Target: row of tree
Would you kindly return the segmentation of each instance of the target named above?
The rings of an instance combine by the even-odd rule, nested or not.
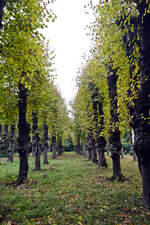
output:
[[[52,157],[56,159],[56,147],[58,147],[59,155],[62,153],[64,139],[67,132],[69,121],[65,104],[54,82],[55,78],[55,72],[53,60],[55,56],[41,32],[42,28],[46,28],[46,23],[50,20],[54,23],[55,16],[50,8],[53,1],[29,0],[24,1],[20,0],[14,1],[9,0],[0,2],[0,87],[0,121],[2,133],[0,146],[2,150],[5,146],[8,131],[8,127],[10,127],[10,134],[8,146],[7,145],[9,161],[12,161],[13,157],[13,152],[15,141],[15,131],[16,129],[17,143],[16,149],[19,154],[20,162],[18,180],[17,179],[18,184],[22,183],[27,177],[28,171],[28,153],[31,148],[35,159],[35,170],[40,170],[40,155],[42,150],[44,157],[44,163],[48,163],[47,155],[48,147],[48,140],[50,140],[51,148],[53,153]]]
[[[111,1],[99,1],[98,5],[94,7],[96,18],[94,25],[90,28],[93,36],[94,44],[91,57],[82,69],[78,79],[78,91],[73,105],[77,152],[81,151],[80,146],[82,142],[88,146],[88,156],[93,162],[97,161],[97,152],[99,156],[98,161],[99,166],[106,167],[105,151],[106,141],[109,140],[109,148],[111,152],[113,167],[113,178],[122,177],[120,159],[122,146],[121,141],[121,137],[127,129],[132,131],[132,138],[134,145],[133,147],[138,159],[138,164],[142,179],[143,189],[143,195],[145,203],[150,207],[150,152],[149,148],[150,144],[150,115],[149,117],[150,107],[149,101],[150,95],[150,30],[150,5],[149,1],[143,0],[124,1],[115,0]],[[85,154],[84,146],[83,149],[83,154]]]

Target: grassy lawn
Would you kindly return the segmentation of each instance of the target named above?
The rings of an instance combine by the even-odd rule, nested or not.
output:
[[[142,206],[141,201],[142,193],[141,184],[141,180],[137,166],[137,163],[132,161],[132,158],[128,156],[124,159],[122,159],[122,170],[123,174],[127,179],[123,182],[111,181],[107,179],[112,176],[111,164],[111,160],[108,158],[109,168],[107,169],[99,169],[96,165],[89,162],[84,158],[73,152],[71,153],[67,153],[55,160],[51,160],[51,154],[49,154],[49,160],[50,164],[46,166],[42,165],[42,170],[38,172],[33,171],[34,167],[34,162],[32,157],[30,157],[29,162],[30,167],[29,172],[29,179],[22,185],[16,187],[13,183],[17,177],[18,169],[18,161],[16,157],[14,163],[7,163],[5,159],[1,159],[0,172],[0,225],[34,225],[38,224],[45,225],[102,225],[120,225],[125,224],[150,225],[150,212]]]

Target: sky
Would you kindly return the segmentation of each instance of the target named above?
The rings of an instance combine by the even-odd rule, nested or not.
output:
[[[66,100],[66,104],[75,97],[76,90],[76,84],[75,80],[77,76],[77,73],[83,61],[83,55],[89,55],[90,45],[90,36],[86,35],[88,31],[85,26],[89,25],[91,21],[92,23],[93,17],[91,13],[87,14],[84,5],[87,4],[88,0],[56,0],[53,7],[55,13],[57,17],[56,21],[53,23],[51,22],[48,26],[48,28],[45,33],[47,38],[50,40],[50,45],[52,49],[55,49],[56,58],[55,59],[55,66],[57,70],[57,78],[56,83],[60,90],[62,97]]]

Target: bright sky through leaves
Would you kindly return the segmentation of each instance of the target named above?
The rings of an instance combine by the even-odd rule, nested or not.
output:
[[[90,37],[86,35],[87,31],[86,26],[89,25],[93,18],[92,14],[86,13],[86,9],[83,7],[89,2],[86,0],[57,0],[54,4],[54,11],[57,16],[56,22],[50,24],[48,28],[45,33],[47,38],[50,40],[50,44],[53,49],[55,49],[56,57],[55,62],[56,60],[57,75],[58,73],[57,83],[60,88],[62,96],[68,101],[69,101],[74,97],[75,93],[75,79],[77,75],[78,68],[79,68],[83,61],[83,55],[86,54],[87,56],[90,48]]]

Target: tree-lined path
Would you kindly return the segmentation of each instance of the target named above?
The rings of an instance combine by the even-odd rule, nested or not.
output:
[[[87,24],[92,43],[89,54],[76,73],[76,83],[77,89],[75,98],[69,104],[65,102],[56,83],[56,77],[63,73],[63,68],[59,75],[55,68],[55,54],[57,54],[52,43],[47,42],[48,32],[44,37],[42,29],[48,28],[52,36],[50,25],[56,21],[57,16],[53,6],[54,0],[0,0],[0,158],[1,182],[0,223],[4,225],[33,224],[47,225],[76,224],[82,225],[109,224],[135,224],[149,225],[150,221],[148,209],[150,210],[150,79],[150,2],[146,0],[97,0],[90,0],[83,5],[86,14],[92,11],[94,18],[93,24]],[[73,40],[70,35],[71,31],[70,27],[75,28],[74,23],[78,16],[74,14],[75,20],[71,20],[72,13],[69,9],[70,17],[66,20],[73,22],[67,25],[67,29],[60,29],[62,41],[64,31],[67,36],[62,44],[65,53],[66,46],[70,46],[69,57],[75,54],[73,47],[78,39]],[[66,60],[68,66],[74,67],[70,60]],[[132,161],[131,154],[133,157],[137,162]],[[71,0],[69,2],[64,8],[70,5]],[[81,5],[77,3],[79,11]],[[65,66],[62,59],[61,65]]]
[[[17,174],[17,161],[13,162],[11,165],[5,162],[5,160],[2,161],[0,178],[1,182],[0,189],[1,200],[0,205],[1,225],[7,224],[26,225],[33,225],[37,224],[48,225],[46,224],[55,225],[53,224],[62,225],[99,225],[104,224],[108,225],[127,224],[149,224],[150,220],[150,212],[143,207],[142,208],[140,199],[142,194],[141,187],[141,181],[136,162],[133,162],[132,158],[129,156],[121,160],[123,174],[129,178],[122,182],[115,181],[113,182],[108,179],[111,175],[111,161],[107,158],[109,169],[100,169],[94,164],[74,152],[66,153],[56,160],[51,161],[50,165],[45,165],[41,172],[33,172],[34,166],[32,157],[29,158],[30,167],[29,172],[29,179],[23,184],[17,187],[11,183],[15,178]],[[51,158],[51,154],[49,153],[49,159]]]

